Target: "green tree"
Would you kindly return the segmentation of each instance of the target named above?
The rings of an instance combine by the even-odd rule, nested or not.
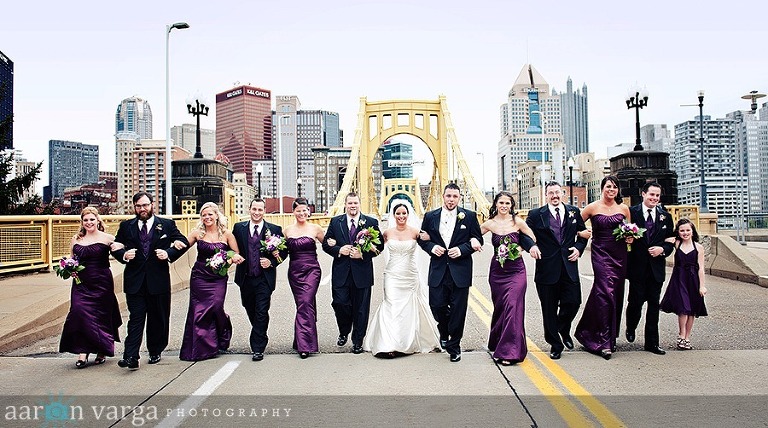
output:
[[[36,195],[27,201],[21,201],[24,190],[33,185],[40,173],[42,168],[42,161],[33,169],[28,173],[24,175],[11,178],[10,175],[13,165],[14,152],[10,151],[5,152],[0,152],[0,177],[2,180],[0,183],[0,215],[20,214],[37,214],[41,212],[42,208],[42,201],[40,197]],[[6,130],[9,129],[13,119],[9,116],[0,121],[0,147],[6,147],[11,145],[8,139]],[[0,86],[0,100],[2,100],[6,93],[6,82],[2,82]]]

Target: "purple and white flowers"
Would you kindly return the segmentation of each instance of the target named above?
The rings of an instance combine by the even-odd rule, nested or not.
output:
[[[280,235],[272,234],[268,228],[265,233],[265,238],[267,239],[261,241],[262,248],[262,252],[268,253],[272,253],[279,250],[286,250],[286,241],[284,237]],[[282,263],[282,258],[277,254],[276,259],[278,263]]]
[[[500,245],[496,248],[496,259],[502,267],[507,260],[511,260],[512,261],[518,259],[521,255],[519,245],[513,242],[512,242],[510,236],[506,236],[501,239]]]
[[[232,264],[232,258],[235,254],[233,250],[226,251],[222,249],[217,252],[211,257],[206,260],[206,266],[210,267],[214,272],[221,276],[227,276],[229,268]]]
[[[368,227],[359,231],[356,236],[355,241],[355,246],[362,252],[373,252],[376,254],[380,253],[375,246],[375,244],[380,244],[380,232],[372,227]]]
[[[646,230],[645,228],[640,228],[634,223],[630,223],[625,220],[623,220],[612,232],[616,240],[624,240],[631,237],[636,239],[642,237]],[[631,244],[627,243],[627,252],[631,251]]]
[[[57,276],[59,276],[65,280],[71,277],[74,279],[76,285],[78,285],[82,282],[78,274],[81,271],[85,269],[85,266],[80,264],[78,258],[75,256],[71,257],[64,257],[60,260],[58,265],[54,266],[55,271]]]

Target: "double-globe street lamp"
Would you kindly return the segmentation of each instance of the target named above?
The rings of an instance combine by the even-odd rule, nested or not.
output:
[[[201,141],[200,120],[200,116],[208,116],[209,108],[206,104],[198,99],[194,100],[195,105],[193,106],[191,100],[188,100],[187,103],[188,113],[192,115],[196,118],[196,150],[193,158],[199,159],[204,158],[201,149]]]
[[[574,205],[573,186],[573,177],[574,161],[573,157],[570,157],[567,162],[567,165],[569,169],[569,187],[570,205]]]
[[[705,179],[705,160],[704,141],[703,110],[704,90],[697,91],[698,100],[698,104],[685,104],[680,106],[699,106],[699,131],[700,165],[700,205],[699,209],[700,213],[708,213],[707,187]]]
[[[639,110],[647,106],[649,94],[647,89],[645,87],[641,90],[635,87],[629,90],[626,101],[628,110],[634,108],[636,111],[636,125],[635,129],[636,133],[636,144],[633,150],[636,151],[642,151],[643,149],[640,136],[640,131]]]
[[[261,186],[261,175],[262,177],[264,167],[261,163],[257,163],[256,167],[257,179],[257,196],[260,200],[262,195]]]
[[[745,219],[744,204],[744,163],[743,154],[747,147],[742,148],[741,141],[738,147],[739,169],[739,189],[738,193],[739,197],[739,208],[738,206],[739,219],[737,223],[737,241],[743,245],[746,245],[745,229],[744,224]],[[765,94],[760,93],[756,90],[749,91],[751,92],[740,97],[743,99],[747,99],[751,101],[750,108],[748,114],[754,115],[758,109],[757,100],[766,96]],[[743,142],[745,146],[748,141],[748,133],[745,131],[744,136],[745,140]],[[749,186],[749,182],[747,179],[747,187]],[[746,214],[750,214],[748,208]],[[747,126],[745,122],[744,126]]]
[[[166,202],[165,214],[169,216],[172,215],[172,182],[171,159],[170,117],[169,82],[169,37],[172,30],[177,29],[181,30],[189,28],[189,24],[185,22],[177,22],[166,26],[165,32],[166,36],[166,83],[166,152],[165,171],[166,177],[166,181],[165,204]]]

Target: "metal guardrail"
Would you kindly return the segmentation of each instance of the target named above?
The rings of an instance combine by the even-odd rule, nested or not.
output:
[[[52,270],[54,263],[64,256],[69,255],[71,239],[80,229],[80,217],[76,215],[34,215],[30,216],[0,216],[0,274],[25,271]],[[188,216],[176,215],[169,218],[174,219],[180,231],[186,236],[198,224],[199,216]],[[107,215],[101,217],[107,232],[115,235],[121,221],[135,217],[128,215]],[[284,226],[294,223],[293,214],[276,214],[274,215],[264,215],[267,221]],[[310,220],[326,228],[331,217],[325,216],[312,216]],[[245,220],[249,217],[243,217],[239,220]]]

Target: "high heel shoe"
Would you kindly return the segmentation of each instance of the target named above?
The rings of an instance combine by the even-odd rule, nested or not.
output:
[[[612,355],[612,353],[610,349],[605,349],[601,350],[601,356],[606,360],[610,360]]]
[[[75,365],[77,369],[81,369],[85,367],[86,367],[88,361],[86,356],[86,359],[84,360],[77,360]]]
[[[102,355],[97,355],[95,359],[94,360],[94,365],[98,365],[103,364],[106,362],[106,357]]]

